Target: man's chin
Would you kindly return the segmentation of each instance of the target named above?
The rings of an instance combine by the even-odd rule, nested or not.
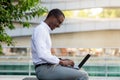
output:
[[[53,31],[55,28],[50,29]]]

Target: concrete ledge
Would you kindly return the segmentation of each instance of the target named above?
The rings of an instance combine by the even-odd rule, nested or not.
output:
[[[0,75],[0,80],[39,80],[35,77],[37,76],[19,76],[15,75],[17,76],[13,75],[8,75],[10,76],[6,75]],[[120,80],[120,77],[97,77],[93,76],[92,78],[90,75],[89,80]]]
[[[39,80],[35,77],[27,77],[23,79],[21,80]]]
[[[89,80],[120,80],[120,77],[90,77]],[[23,80],[39,80],[35,77],[24,77],[26,78],[22,79]]]

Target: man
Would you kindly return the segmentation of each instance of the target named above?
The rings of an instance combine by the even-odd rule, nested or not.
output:
[[[54,28],[59,28],[63,21],[64,21],[65,17],[61,10],[57,9],[52,9],[48,14],[45,20],[38,25],[34,30],[32,37],[32,44],[31,42],[32,50],[32,56],[33,62],[35,66],[36,75],[39,80],[88,80],[88,76],[87,73],[79,70],[67,67],[68,66],[72,66],[72,67],[74,66],[74,62],[72,60],[66,59],[60,59],[55,56],[51,54],[51,44],[50,31],[56,29]]]

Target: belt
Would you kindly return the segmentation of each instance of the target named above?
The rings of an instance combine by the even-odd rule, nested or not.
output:
[[[50,63],[41,63],[43,64],[39,64],[35,65],[35,69],[40,66],[45,65],[53,65]]]

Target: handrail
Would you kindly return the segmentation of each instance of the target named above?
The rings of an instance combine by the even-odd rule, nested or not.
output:
[[[92,76],[92,74],[96,74],[97,75],[93,75],[93,76],[97,76],[101,74],[102,76],[106,76],[106,77],[110,75],[116,74],[120,74],[120,73],[119,69],[118,71],[110,71],[108,70],[109,68],[120,67],[120,63],[119,65],[118,62],[120,62],[120,58],[114,58],[114,57],[110,59],[110,58],[101,57],[103,58],[99,57],[95,58],[97,57],[91,57],[90,61],[87,62],[83,67],[83,69],[87,69],[85,67],[89,68],[94,66],[95,67],[97,68],[100,67],[104,69],[103,71],[99,71],[91,70],[93,71],[89,70],[87,71],[89,75],[90,74]],[[4,70],[3,68],[2,70],[0,69],[0,76],[1,75],[3,74],[1,73],[15,73],[13,74],[18,73],[26,73],[26,75],[31,76],[34,74],[35,74],[35,72],[31,58],[28,57],[26,58],[29,58],[28,61],[12,61],[10,62],[2,60],[2,62],[0,59],[0,68],[3,67],[2,66],[6,67],[4,66],[16,66],[20,67],[25,66],[29,69],[25,70],[26,68],[22,70],[16,69],[17,70],[8,69]],[[82,59],[82,57],[67,57],[70,58],[74,60],[77,60],[78,61]],[[97,64],[96,66],[97,59],[99,63],[101,61],[105,63]],[[113,60],[110,62],[108,64],[107,61],[110,61],[111,60]],[[113,61],[114,61],[114,66],[113,64],[112,66],[113,63],[112,61]],[[118,61],[116,64],[115,60],[116,61]],[[24,56],[23,58],[25,58]],[[5,59],[5,56],[4,57]]]

